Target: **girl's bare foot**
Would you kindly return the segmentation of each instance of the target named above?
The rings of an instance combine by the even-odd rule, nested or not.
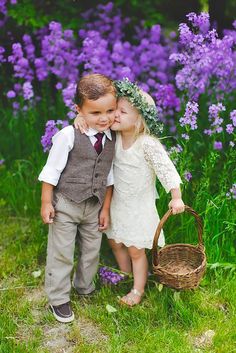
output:
[[[139,304],[141,301],[143,295],[144,294],[137,290],[138,289],[133,288],[129,293],[121,298],[119,302],[122,304],[123,304],[127,305],[131,307]]]

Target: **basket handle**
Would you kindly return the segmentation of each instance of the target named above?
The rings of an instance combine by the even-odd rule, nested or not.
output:
[[[153,263],[156,267],[158,263],[158,253],[157,246],[159,237],[162,229],[164,225],[167,220],[172,214],[172,209],[169,209],[165,214],[160,221],[155,234],[153,242],[152,253]],[[186,205],[185,206],[185,211],[192,214],[195,218],[197,223],[198,235],[198,247],[200,248],[204,248],[203,240],[202,236],[203,232],[203,226],[202,221],[199,215],[190,207]]]

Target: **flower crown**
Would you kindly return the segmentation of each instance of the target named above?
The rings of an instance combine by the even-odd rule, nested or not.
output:
[[[136,84],[131,82],[127,77],[122,80],[118,80],[114,82],[117,92],[117,96],[127,98],[132,105],[139,110],[149,129],[151,134],[158,135],[163,131],[163,125],[158,118],[157,109],[154,105],[149,104],[143,95],[141,94],[140,89]]]

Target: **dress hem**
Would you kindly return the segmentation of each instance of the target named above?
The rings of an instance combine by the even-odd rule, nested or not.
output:
[[[123,243],[121,244],[123,244],[127,247],[129,247],[133,246],[137,248],[138,249],[143,249],[143,248],[151,250],[152,248],[153,243],[152,241],[151,245],[146,245],[148,244],[141,246],[143,245],[139,246],[135,245],[133,242],[129,242],[126,240],[124,240],[120,238],[115,238],[106,234],[107,238],[110,239],[114,240],[117,244]],[[158,244],[159,247],[163,247],[165,246],[165,242],[160,245]]]

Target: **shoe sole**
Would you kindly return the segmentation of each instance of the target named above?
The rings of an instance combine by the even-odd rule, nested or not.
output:
[[[62,323],[69,323],[73,321],[74,319],[74,314],[72,310],[72,315],[70,317],[66,317],[64,318],[57,315],[54,310],[52,306],[53,305],[49,305],[49,308],[53,315],[56,319],[58,321]]]

